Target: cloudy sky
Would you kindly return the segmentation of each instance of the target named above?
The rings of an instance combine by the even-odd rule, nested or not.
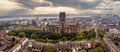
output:
[[[13,15],[28,14],[56,14],[62,11],[63,11],[69,14],[89,14],[93,13],[94,14],[99,13],[97,14],[105,13],[109,13],[111,12],[116,14],[120,14],[120,9],[119,11],[120,7],[120,1],[118,0],[118,1],[102,0],[0,0],[0,15]],[[110,10],[107,10],[108,9]]]

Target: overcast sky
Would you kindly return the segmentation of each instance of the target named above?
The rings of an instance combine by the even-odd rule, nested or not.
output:
[[[111,12],[116,14],[120,14],[120,9],[119,11],[120,7],[120,1],[111,1],[107,0],[109,1],[103,0],[0,0],[0,15],[12,15],[27,14],[56,14],[60,12],[61,11],[63,11],[69,14],[89,14],[91,13],[96,14],[96,13],[100,14],[107,13]],[[106,8],[110,8],[114,9],[112,11],[108,10],[102,10],[104,9],[108,9]],[[96,9],[98,10],[95,10]]]

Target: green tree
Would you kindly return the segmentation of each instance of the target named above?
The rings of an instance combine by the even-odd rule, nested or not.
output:
[[[23,32],[20,32],[18,36],[22,38],[26,36],[27,35]]]
[[[96,35],[95,31],[93,30],[95,29],[88,31],[87,38],[94,38]]]
[[[17,44],[16,40],[15,42],[12,42],[12,46],[16,45]]]
[[[84,33],[81,32],[77,34],[76,37],[77,40],[83,40],[84,38]]]
[[[37,39],[37,35],[35,34],[31,34],[30,38],[33,39]]]
[[[62,39],[62,41],[67,41],[67,37],[64,36]]]
[[[103,29],[99,28],[97,31],[98,35],[102,38],[103,38],[105,33]]]
[[[99,48],[89,49],[88,52],[104,52],[104,51],[101,47],[97,47]]]
[[[99,42],[101,43],[98,43],[98,47],[104,48],[105,46],[103,42]]]
[[[53,51],[51,47],[49,46],[47,46],[45,47],[43,52],[52,52]]]
[[[6,35],[12,36],[15,35],[15,32],[10,32]]]
[[[67,49],[62,52],[72,52],[72,50],[71,49]]]

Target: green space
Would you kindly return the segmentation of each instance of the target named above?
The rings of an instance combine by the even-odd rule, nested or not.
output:
[[[93,30],[85,31],[77,33],[66,33],[60,34],[52,32],[46,32],[38,30],[24,30],[12,31],[7,34],[7,35],[12,36],[18,36],[22,38],[24,37],[28,37],[30,39],[34,39],[38,41],[44,42],[57,43],[55,42],[66,41],[71,41],[82,40],[86,40],[95,39],[96,35],[95,31],[94,33],[94,28]]]

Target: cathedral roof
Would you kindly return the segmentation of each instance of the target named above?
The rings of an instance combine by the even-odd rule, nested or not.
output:
[[[77,23],[75,23],[67,22],[66,25],[77,25]],[[50,23],[47,25],[55,25],[59,26],[61,24],[57,23]]]
[[[77,25],[77,23],[68,23],[65,25]]]

